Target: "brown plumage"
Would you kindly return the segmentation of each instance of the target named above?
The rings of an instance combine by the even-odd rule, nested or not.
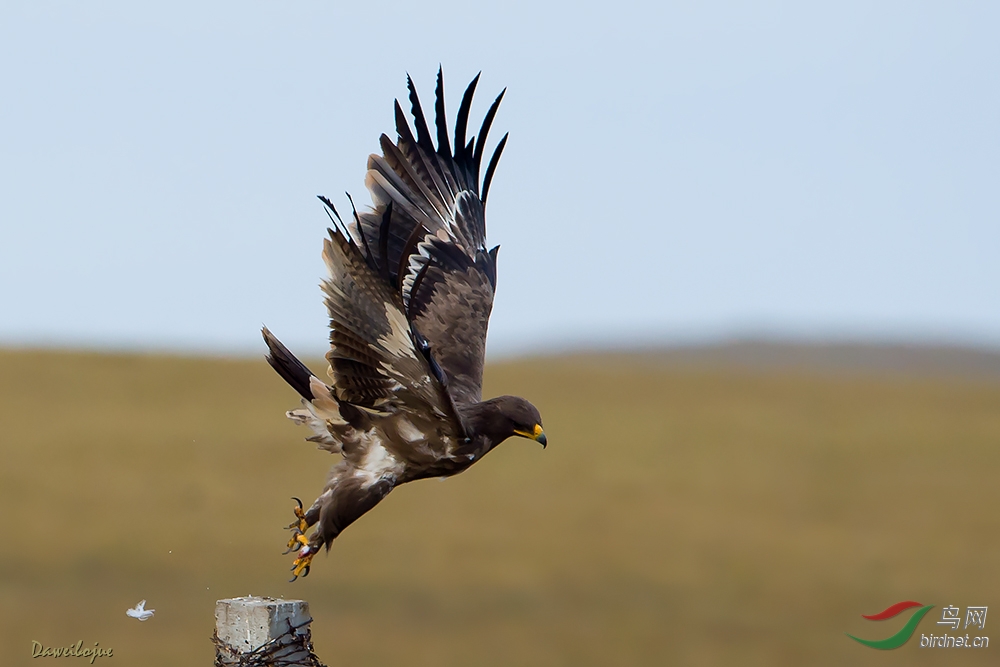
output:
[[[381,136],[382,155],[370,155],[365,183],[374,201],[371,211],[353,213],[353,220],[345,225],[330,200],[322,197],[334,226],[324,244],[323,254],[330,276],[322,285],[330,318],[329,386],[292,355],[265,327],[263,334],[269,350],[267,361],[303,398],[303,408],[289,412],[287,417],[312,429],[311,441],[343,458],[331,470],[325,489],[308,510],[297,509],[289,548],[299,552],[292,570],[295,577],[308,572],[313,555],[399,484],[428,477],[450,476],[463,471],[508,437],[519,435],[546,444],[539,413],[527,400],[509,395],[481,401],[486,336],[496,282],[497,247],[486,250],[485,206],[490,184],[507,137],[498,142],[480,185],[480,173],[486,137],[504,93],[491,106],[477,136],[466,140],[470,108],[479,75],[467,87],[456,119],[453,152],[445,119],[443,80],[439,69],[435,105],[436,147],[432,139],[412,81],[407,79],[415,137],[397,100],[395,107],[397,141]]]

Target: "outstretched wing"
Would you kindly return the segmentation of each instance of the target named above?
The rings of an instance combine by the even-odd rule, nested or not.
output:
[[[330,238],[325,240],[323,255],[330,276],[322,285],[330,320],[330,349],[326,356],[332,381],[332,394],[337,401],[376,412],[391,410],[405,405],[417,410],[431,410],[441,416],[452,416],[453,411],[447,395],[432,377],[427,359],[416,349],[398,294],[371,269],[358,245],[340,228],[330,230]]]
[[[496,283],[497,247],[487,251],[484,212],[490,184],[508,135],[504,136],[495,148],[480,186],[480,174],[486,139],[504,92],[498,96],[487,113],[477,137],[466,138],[470,109],[479,75],[471,82],[464,94],[457,117],[452,151],[445,115],[442,73],[439,69],[435,103],[436,148],[411,79],[407,78],[416,137],[413,133],[397,100],[395,107],[397,140],[394,144],[385,134],[381,138],[382,155],[370,155],[366,183],[374,202],[374,210],[356,215],[351,230],[370,269],[397,294],[417,348],[428,362],[436,379],[445,387],[453,403],[464,406],[480,401],[486,336]]]
[[[289,418],[313,428],[313,439],[324,448],[350,455],[352,446],[364,438],[372,423],[372,417],[407,417],[409,423],[420,423],[424,433],[436,432],[438,442],[447,443],[465,438],[461,419],[443,383],[438,380],[426,355],[417,348],[398,293],[370,268],[361,249],[339,225],[324,242],[323,256],[330,275],[322,284],[330,320],[330,349],[327,356],[331,386],[322,382],[265,328],[262,332],[269,349],[268,362],[305,400],[307,409],[289,413]],[[393,421],[382,419],[383,427]]]

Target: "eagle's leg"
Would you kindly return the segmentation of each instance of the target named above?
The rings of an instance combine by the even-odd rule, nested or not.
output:
[[[292,567],[293,581],[299,577],[308,575],[312,559],[324,544],[328,548],[331,542],[348,526],[378,503],[394,487],[395,477],[382,477],[373,481],[369,472],[359,470],[344,461],[335,468],[325,491],[307,511],[303,512],[301,506],[295,509],[298,520],[291,527],[297,555]],[[304,528],[318,524],[311,535],[306,537]]]

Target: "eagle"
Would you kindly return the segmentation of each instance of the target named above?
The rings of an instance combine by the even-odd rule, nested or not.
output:
[[[466,138],[472,101],[480,75],[475,77],[464,92],[451,138],[446,121],[442,70],[438,70],[434,109],[436,147],[411,78],[406,76],[414,130],[396,99],[395,108],[396,140],[380,135],[381,153],[369,156],[365,183],[374,204],[360,214],[351,199],[352,219],[345,223],[330,199],[320,196],[332,225],[321,253],[329,274],[321,285],[330,320],[328,384],[315,375],[264,326],[268,363],[301,397],[302,408],[285,413],[289,419],[312,430],[309,440],[342,458],[332,467],[322,492],[307,510],[297,498],[287,553],[295,553],[291,580],[308,575],[313,558],[322,546],[327,549],[346,527],[377,505],[396,486],[419,479],[451,476],[466,470],[502,442],[515,435],[547,445],[539,411],[524,398],[509,396],[481,399],[487,329],[496,287],[498,246],[486,248],[485,210],[489,189],[508,134],[499,141],[480,179],[487,136],[506,89],[492,103],[477,134]]]

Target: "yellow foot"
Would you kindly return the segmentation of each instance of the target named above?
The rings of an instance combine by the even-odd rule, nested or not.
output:
[[[298,556],[293,563],[292,571],[293,577],[290,581],[294,582],[300,575],[304,577],[309,574],[311,562],[315,554],[311,547],[307,543],[299,552]]]
[[[305,534],[309,527],[305,517],[305,513],[300,499],[293,497],[297,505],[293,510],[297,519],[286,527],[293,532],[287,544],[286,554],[297,551],[302,547],[308,545],[308,539]]]

